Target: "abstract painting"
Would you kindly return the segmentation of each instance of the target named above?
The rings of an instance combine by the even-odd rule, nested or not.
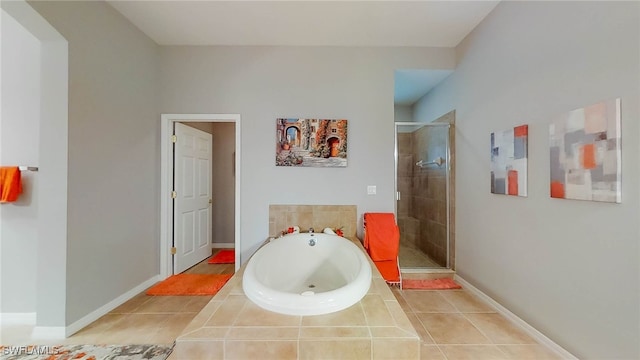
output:
[[[347,167],[347,119],[310,119],[288,118],[279,118],[276,122],[276,166],[326,167]]]
[[[502,194],[527,197],[527,172],[528,150],[528,125],[522,125],[504,131],[491,133],[491,192],[495,194]]]
[[[559,198],[621,203],[621,160],[620,99],[612,99],[582,108],[557,116],[550,126],[550,194],[552,198]]]

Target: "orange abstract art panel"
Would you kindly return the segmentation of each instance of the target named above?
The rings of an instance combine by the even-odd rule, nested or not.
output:
[[[571,111],[567,113],[557,116],[550,126],[550,197],[557,198],[621,203],[621,160],[620,99],[612,99]]]
[[[504,194],[518,196],[527,196],[527,172],[528,150],[528,125],[522,125],[500,132],[495,132],[491,134],[491,192],[495,194]]]

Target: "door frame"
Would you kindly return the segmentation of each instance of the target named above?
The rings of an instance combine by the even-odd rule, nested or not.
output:
[[[239,261],[241,232],[240,225],[240,195],[241,173],[241,118],[239,114],[161,114],[160,194],[160,277],[164,279],[173,275],[172,256],[170,251],[171,245],[171,235],[173,231],[173,223],[171,202],[172,178],[174,163],[171,138],[173,134],[173,123],[178,122],[235,122],[235,215],[235,237],[234,241],[235,249],[235,271],[239,269]]]

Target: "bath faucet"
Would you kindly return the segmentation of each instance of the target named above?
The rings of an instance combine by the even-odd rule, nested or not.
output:
[[[312,227],[309,228],[309,233],[314,233],[314,228]]]

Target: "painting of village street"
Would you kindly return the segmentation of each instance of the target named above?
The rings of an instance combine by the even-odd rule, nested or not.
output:
[[[328,167],[347,167],[347,120],[341,119],[309,119],[279,118],[276,122],[276,166]]]

